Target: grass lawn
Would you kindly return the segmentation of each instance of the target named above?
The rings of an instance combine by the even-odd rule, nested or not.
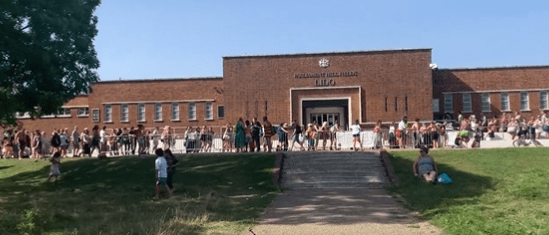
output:
[[[440,173],[445,172],[455,181],[453,185],[430,185],[413,176],[412,165],[418,155],[418,151],[396,151],[390,152],[390,158],[401,183],[399,188],[391,188],[392,192],[399,194],[406,200],[409,207],[419,211],[428,219],[451,234],[549,234],[549,148],[507,148],[505,149],[447,150],[431,151],[430,155],[434,157]]]
[[[56,186],[52,183],[45,183],[49,172],[49,162],[44,161],[34,162],[30,160],[0,159],[0,234],[175,234],[239,234],[259,221],[260,212],[267,207],[280,190],[272,181],[272,174],[274,167],[275,155],[231,155],[223,156],[177,157],[180,161],[174,179],[175,196],[169,199],[153,199],[155,186],[154,157],[148,157],[143,160],[133,157],[110,158],[105,160],[93,159],[61,159],[61,175]]]

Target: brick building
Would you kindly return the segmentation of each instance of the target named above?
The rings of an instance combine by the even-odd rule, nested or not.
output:
[[[275,124],[295,120],[299,123],[304,124],[314,121],[340,122],[344,128],[356,119],[363,125],[368,125],[380,120],[385,122],[396,121],[406,115],[410,119],[430,120],[453,116],[458,111],[469,114],[499,115],[503,112],[520,110],[527,116],[538,113],[539,109],[548,109],[547,95],[549,78],[549,66],[460,69],[431,69],[431,49],[405,49],[395,50],[252,56],[223,56],[223,77],[174,79],[103,81],[91,84],[89,95],[76,97],[63,106],[64,110],[61,114],[48,116],[33,120],[21,115],[18,120],[28,129],[40,129],[51,133],[52,128],[106,126],[110,128],[135,126],[140,123],[147,127],[162,127],[167,125],[181,129],[188,126],[210,126],[219,127],[229,123],[234,124],[239,117],[246,119],[267,116]]]

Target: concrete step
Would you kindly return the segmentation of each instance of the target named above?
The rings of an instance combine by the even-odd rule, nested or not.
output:
[[[380,168],[382,168],[381,164],[379,165],[354,165],[348,164],[350,165],[320,165],[308,166],[304,165],[299,167],[285,166],[282,171],[293,172],[307,172],[311,173],[316,172],[322,173],[335,172],[341,172],[343,171],[352,172],[381,171]]]
[[[319,181],[317,182],[290,182],[285,184],[284,186],[290,188],[296,189],[309,188],[373,188],[383,188],[388,184],[384,183],[376,183],[356,181]]]
[[[304,175],[293,175],[283,178],[283,182],[287,183],[296,182],[309,182],[330,181],[353,182],[361,182],[382,183],[386,182],[384,175],[372,175],[358,176],[360,177],[354,176],[336,176],[338,177],[330,176],[324,176]]]
[[[285,159],[285,163],[293,165],[306,164],[306,165],[313,164],[346,164],[350,163],[355,164],[376,164],[381,162],[382,161],[378,158],[374,159],[348,159],[343,158],[339,159]]]
[[[291,159],[296,158],[300,158],[304,159],[308,158],[319,159],[326,158],[330,159],[337,158],[350,158],[354,159],[375,158],[379,158],[378,154],[372,153],[343,153],[337,154],[331,153],[311,153],[299,154],[293,153],[291,154],[286,154],[286,158]]]
[[[291,172],[286,172],[282,174],[283,180],[286,176],[287,178],[294,177],[313,177],[318,178],[322,177],[326,178],[330,177],[334,178],[343,177],[349,177],[362,178],[368,176],[377,176],[381,177],[385,176],[386,172],[374,171],[344,171],[322,172],[311,172],[293,171],[289,171]]]

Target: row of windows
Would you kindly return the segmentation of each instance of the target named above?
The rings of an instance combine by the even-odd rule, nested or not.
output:
[[[389,104],[389,99],[390,98],[386,97],[385,98],[384,108],[385,112],[388,112],[389,110],[388,106]],[[399,108],[398,103],[398,97],[395,97],[394,99],[394,103],[393,108],[394,106],[394,111],[398,111]],[[408,111],[408,98],[406,95],[404,98],[404,110],[407,111]]]
[[[180,104],[176,102],[171,103],[171,121],[180,121]],[[129,122],[129,111],[128,104],[121,104],[120,109],[120,122]],[[146,110],[144,102],[137,105],[137,122],[146,122],[145,116]],[[154,121],[162,121],[163,114],[162,103],[154,103]],[[192,102],[188,102],[188,112],[187,114],[188,120],[197,120],[196,107],[196,103]],[[212,102],[205,102],[205,120],[213,120],[213,107]],[[105,104],[104,108],[105,112],[105,122],[112,122],[112,108],[111,104]],[[224,106],[218,105],[218,118],[224,118]],[[94,114],[94,122],[99,122],[99,114]]]
[[[529,98],[529,93],[526,91],[522,91],[520,94],[520,111],[530,111]],[[463,103],[462,112],[472,112],[472,104],[471,93],[463,93],[462,99]],[[489,93],[481,93],[481,100],[482,112],[491,112],[491,102]],[[500,97],[501,111],[510,111],[509,96],[509,92],[501,92]],[[444,111],[449,113],[453,112],[453,94],[444,94]],[[548,109],[548,91],[540,91],[540,109]],[[438,99],[434,99],[433,102],[433,112],[439,112]]]
[[[55,114],[45,115],[41,116],[41,118],[45,118],[64,117],[71,117],[71,109],[67,108],[62,108],[60,111]],[[89,116],[89,110],[86,106],[85,108],[78,108],[77,112],[77,116],[80,117],[85,117]],[[27,112],[23,113],[25,114],[20,114],[18,111],[16,114],[16,118],[30,118],[30,114]]]

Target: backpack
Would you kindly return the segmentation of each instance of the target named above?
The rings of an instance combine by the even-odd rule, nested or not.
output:
[[[453,182],[453,180],[445,173],[440,174],[437,178],[437,183],[445,185],[452,184]]]
[[[51,141],[51,145],[54,147],[59,147],[61,143],[60,138],[58,134],[54,134],[56,135],[53,135]]]

